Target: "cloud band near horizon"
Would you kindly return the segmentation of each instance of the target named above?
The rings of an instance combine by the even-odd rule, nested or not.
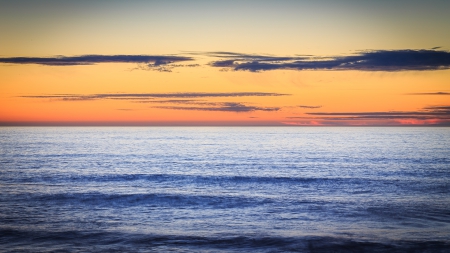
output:
[[[367,51],[357,54],[349,56],[336,56],[318,57],[310,56],[288,57],[281,57],[261,55],[257,55],[241,54],[229,52],[213,52],[208,54],[217,57],[225,58],[224,60],[214,61],[209,64],[213,67],[218,67],[235,71],[248,71],[255,72],[273,70],[346,70],[371,71],[417,71],[450,69],[450,52],[446,51],[432,50],[413,50],[407,49],[405,50],[389,50]]]
[[[278,111],[282,108],[276,107],[264,107],[252,106],[246,105],[242,103],[230,102],[221,102],[217,103],[206,103],[210,106],[156,106],[153,108],[166,109],[174,110],[209,111],[235,112],[239,113],[240,112],[265,111]]]
[[[291,94],[274,93],[258,92],[223,92],[225,93],[215,92],[210,93],[204,92],[186,92],[184,93],[114,93],[92,94],[59,94],[41,95],[19,96],[23,98],[48,99],[55,99],[65,101],[81,101],[85,100],[106,99],[131,100],[143,100],[147,99],[170,98],[203,98],[226,97],[250,97],[287,96]]]
[[[220,68],[225,70],[258,72],[272,70],[346,70],[369,71],[414,71],[441,70],[450,68],[450,51],[430,49],[415,50],[411,49],[397,50],[367,50],[353,55],[343,56],[313,56],[309,55],[299,56],[279,56],[248,54],[221,51],[217,52],[195,53],[186,53],[192,55],[203,55],[209,57],[223,59],[210,62],[209,66]],[[82,55],[80,56],[29,57],[18,57],[0,58],[0,63],[11,64],[35,64],[53,66],[90,65],[101,63],[129,63],[146,64],[146,66],[137,69],[170,72],[171,68],[165,68],[162,66],[183,67],[201,66],[197,64],[179,65],[172,65],[178,62],[187,61],[193,61],[196,59],[190,56],[170,55]]]
[[[176,62],[187,61],[193,60],[193,58],[185,56],[165,55],[83,55],[79,56],[65,56],[43,57],[20,57],[0,58],[0,63],[13,64],[35,64],[51,66],[60,66],[83,65],[91,65],[101,63],[145,63],[152,64],[152,66],[159,66],[168,64]]]
[[[292,119],[303,119],[326,120],[348,121],[361,120],[420,120],[424,121],[425,120],[434,121],[447,124],[450,123],[450,106],[443,105],[441,106],[431,106],[425,107],[420,110],[416,111],[390,111],[368,112],[314,112],[304,113],[309,116],[295,117],[286,117]]]

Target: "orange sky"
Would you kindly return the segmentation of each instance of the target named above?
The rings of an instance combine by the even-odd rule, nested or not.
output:
[[[351,1],[250,1],[243,3],[236,1],[211,2],[199,1],[156,1],[152,2],[134,1],[127,3],[113,1],[87,2],[43,1],[41,6],[27,0],[15,3],[1,3],[0,14],[0,125],[7,125],[289,125],[450,125],[450,36],[448,29],[450,18],[443,9],[450,7],[448,2],[436,1],[435,5],[424,5],[418,1],[399,1],[395,3],[355,3]]]

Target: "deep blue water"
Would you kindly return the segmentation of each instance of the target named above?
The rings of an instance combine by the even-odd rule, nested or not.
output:
[[[0,132],[0,252],[450,252],[450,128],[349,127],[74,127],[1,127]]]

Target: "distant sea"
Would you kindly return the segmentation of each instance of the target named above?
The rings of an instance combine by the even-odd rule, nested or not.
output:
[[[0,252],[450,252],[450,128],[416,127],[0,127]]]

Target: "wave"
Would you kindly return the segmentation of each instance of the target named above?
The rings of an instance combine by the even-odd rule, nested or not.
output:
[[[284,176],[258,176],[254,175],[248,176],[222,175],[209,175],[175,174],[114,174],[110,173],[106,174],[90,174],[86,175],[64,174],[53,174],[40,173],[40,175],[27,176],[27,174],[19,175],[14,175],[15,177],[10,177],[6,174],[1,176],[9,182],[19,182],[21,183],[34,182],[38,183],[43,182],[51,183],[64,182],[128,182],[139,181],[160,182],[176,182],[180,181],[193,182],[225,182],[248,183],[299,183],[322,182],[341,182],[357,184],[365,184],[369,182],[391,183],[390,182],[402,183],[397,177],[373,177],[369,178],[328,176],[324,177],[306,177]],[[424,180],[423,178],[412,180],[419,182]],[[403,178],[406,181],[411,181],[411,179]],[[433,180],[438,182],[443,180]]]
[[[390,201],[386,200],[382,201],[374,200],[367,203],[343,199],[342,200],[303,196],[294,197],[289,199],[270,196],[245,194],[235,195],[222,193],[200,194],[179,191],[171,193],[115,193],[93,192],[49,193],[31,193],[10,195],[6,198],[0,195],[0,203],[9,203],[10,207],[0,205],[0,209],[3,213],[0,217],[0,223],[16,224],[23,217],[35,217],[40,220],[39,215],[50,212],[41,208],[46,206],[54,211],[77,212],[81,210],[95,214],[95,210],[115,210],[126,209],[135,207],[139,210],[155,209],[162,210],[185,210],[194,213],[199,211],[210,210],[216,211],[227,209],[234,213],[238,210],[249,212],[250,208],[258,216],[262,215],[257,210],[278,213],[293,213],[295,217],[306,217],[298,214],[304,214],[308,217],[320,220],[324,218],[337,221],[348,219],[355,221],[372,220],[407,223],[411,226],[418,226],[427,227],[450,223],[450,214],[446,203],[414,202]],[[29,207],[17,213],[16,205]],[[283,207],[282,212],[278,207]]]
[[[289,188],[293,186],[308,187],[316,187],[327,186],[330,191],[337,190],[335,191],[343,190],[350,194],[366,194],[383,193],[381,194],[402,192],[409,193],[416,192],[432,194],[444,194],[450,191],[450,186],[444,177],[434,179],[422,178],[373,177],[369,178],[347,177],[306,177],[262,176],[255,175],[243,176],[221,175],[197,175],[175,174],[90,174],[86,175],[64,174],[52,174],[42,173],[39,175],[11,175],[4,173],[0,173],[1,177],[0,182],[4,185],[20,184],[21,186],[28,185],[62,185],[66,186],[70,185],[75,186],[80,185],[87,186],[91,185],[98,186],[104,186],[101,184],[111,184],[124,183],[128,185],[143,186],[150,183],[159,184],[165,187],[175,186],[177,188],[191,185],[216,186],[237,186],[243,189],[251,185],[285,187]]]
[[[47,205],[53,205],[57,206],[66,205],[82,205],[121,208],[119,207],[145,206],[177,208],[181,207],[202,208],[231,208],[238,207],[240,208],[267,204],[275,202],[272,199],[265,197],[231,196],[227,195],[202,195],[183,193],[175,193],[171,194],[165,193],[141,193],[113,194],[89,192],[87,193],[67,193],[45,194],[38,193],[30,194],[18,194],[9,197],[17,203],[31,203],[36,206],[40,203]]]
[[[78,252],[82,251],[97,252],[190,252],[240,252],[244,251],[257,252],[375,252],[446,252],[450,246],[450,242],[437,240],[427,241],[386,241],[354,240],[350,238],[313,236],[295,237],[270,236],[262,235],[224,235],[206,236],[184,235],[148,234],[96,231],[59,231],[55,232],[41,231],[26,231],[10,229],[0,229],[0,243],[5,249],[16,252]]]

